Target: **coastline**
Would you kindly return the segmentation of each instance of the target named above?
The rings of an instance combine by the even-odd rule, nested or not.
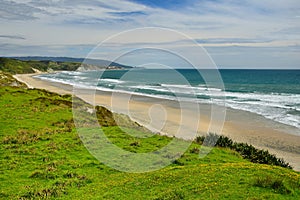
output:
[[[265,149],[290,163],[296,171],[300,171],[300,136],[296,135],[300,130],[293,127],[269,120],[259,115],[244,111],[236,110],[227,108],[227,113],[223,129],[221,134],[228,136],[238,142],[245,142],[253,145],[258,148]],[[149,126],[154,127],[153,131],[162,129],[165,134],[172,136],[182,123],[180,117],[181,114],[179,105],[170,100],[165,100],[135,95],[131,95],[129,102],[127,94],[114,95],[112,100],[111,92],[97,91],[95,95],[95,102],[90,101],[92,95],[84,93],[77,94],[77,96],[90,103],[103,106],[115,112],[127,114],[134,120],[143,125],[149,128]],[[18,80],[26,84],[30,88],[35,88],[44,89],[61,94],[73,94],[73,87],[69,85],[65,84],[51,82],[34,78],[31,76],[39,74],[19,74],[13,76]],[[202,133],[206,133],[210,126],[210,105],[200,104],[200,109],[201,113],[198,132]],[[162,105],[167,116],[163,113],[156,115],[160,117],[154,119],[149,116],[148,110],[154,112],[158,105]],[[189,124],[189,118],[186,119],[184,125],[186,131],[193,129],[193,124]],[[189,116],[192,122],[193,114],[193,109],[186,109],[187,116]],[[167,123],[163,124],[159,123],[166,118]],[[188,135],[182,135],[183,138],[188,139]],[[130,113],[127,113],[127,105],[130,109]]]

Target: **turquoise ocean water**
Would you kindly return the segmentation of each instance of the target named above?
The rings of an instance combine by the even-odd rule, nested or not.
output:
[[[300,128],[300,70],[219,70],[220,77],[222,80],[222,84],[213,78],[217,75],[215,71],[205,70],[199,72],[193,69],[180,69],[176,70],[166,69],[132,69],[130,70],[94,71],[74,72],[63,72],[52,74],[47,74],[39,75],[38,78],[56,82],[65,83],[85,88],[94,88],[100,90],[107,91],[124,92],[148,96],[170,99],[190,101],[204,103],[224,104],[228,107],[240,110],[249,111],[263,116],[269,119],[299,128]]]

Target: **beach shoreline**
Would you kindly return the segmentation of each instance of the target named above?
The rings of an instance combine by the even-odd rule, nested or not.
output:
[[[178,104],[171,100],[163,100],[144,96],[123,94],[121,93],[116,94],[111,92],[101,91],[81,92],[81,88],[73,90],[73,86],[39,79],[32,77],[39,74],[18,74],[13,76],[19,81],[24,83],[30,88],[45,89],[49,91],[61,94],[74,94],[85,101],[94,105],[100,105],[106,107],[114,112],[127,114],[134,120],[155,132],[161,132],[172,137],[184,123],[185,132],[191,132],[195,129],[194,118],[198,115],[194,115],[193,108],[196,105],[191,103],[188,105],[192,108],[185,108],[184,111],[186,117],[183,123],[181,117],[182,113]],[[198,126],[196,127],[198,132],[204,134],[215,129],[210,124],[215,123],[218,130],[221,126],[222,130],[216,132],[227,136],[238,142],[243,142],[254,145],[256,148],[266,149],[270,152],[290,163],[296,171],[300,171],[300,135],[296,134],[300,133],[300,129],[269,120],[259,115],[245,111],[236,110],[227,108],[226,118],[223,126],[223,120],[211,122],[211,106],[206,104],[198,104],[200,109],[200,114]],[[175,136],[189,139],[189,135],[175,135]],[[167,123],[160,124],[164,119]],[[153,116],[161,116],[160,117],[153,119]],[[153,112],[161,112],[162,109],[164,111],[158,114]]]

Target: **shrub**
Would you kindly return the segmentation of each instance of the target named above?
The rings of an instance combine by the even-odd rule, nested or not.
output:
[[[139,141],[135,141],[131,143],[130,146],[135,146],[139,147],[140,146],[140,142]]]
[[[195,143],[202,145],[204,140],[205,140],[205,136],[198,136],[197,138],[196,136]]]
[[[279,158],[278,159],[275,155],[271,154],[266,150],[261,150],[257,149],[253,146],[246,143],[240,143],[234,142],[229,138],[225,136],[220,136],[216,134],[209,133],[206,137],[200,136],[195,139],[195,143],[199,144],[203,144],[207,146],[212,146],[214,145],[218,147],[229,148],[237,152],[244,158],[254,163],[266,164],[271,165],[281,166],[282,167],[292,169],[292,168],[289,163],[286,163],[283,159]]]
[[[190,153],[199,154],[200,152],[199,148],[194,147],[194,149],[193,147],[190,151]]]

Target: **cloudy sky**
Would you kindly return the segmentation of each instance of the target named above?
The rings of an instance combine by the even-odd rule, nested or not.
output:
[[[0,56],[57,56],[86,57],[96,45],[110,37],[123,31],[145,27],[159,27],[171,29],[185,34],[203,46],[218,66],[225,68],[278,68],[285,69],[289,68],[300,69],[300,0],[181,0],[88,0],[0,0]],[[168,42],[169,46],[181,44],[184,49],[184,40],[175,38],[171,41],[161,41],[161,43]],[[118,44],[118,50],[127,49],[131,41]],[[102,49],[102,59],[105,59],[106,53],[113,49]]]

